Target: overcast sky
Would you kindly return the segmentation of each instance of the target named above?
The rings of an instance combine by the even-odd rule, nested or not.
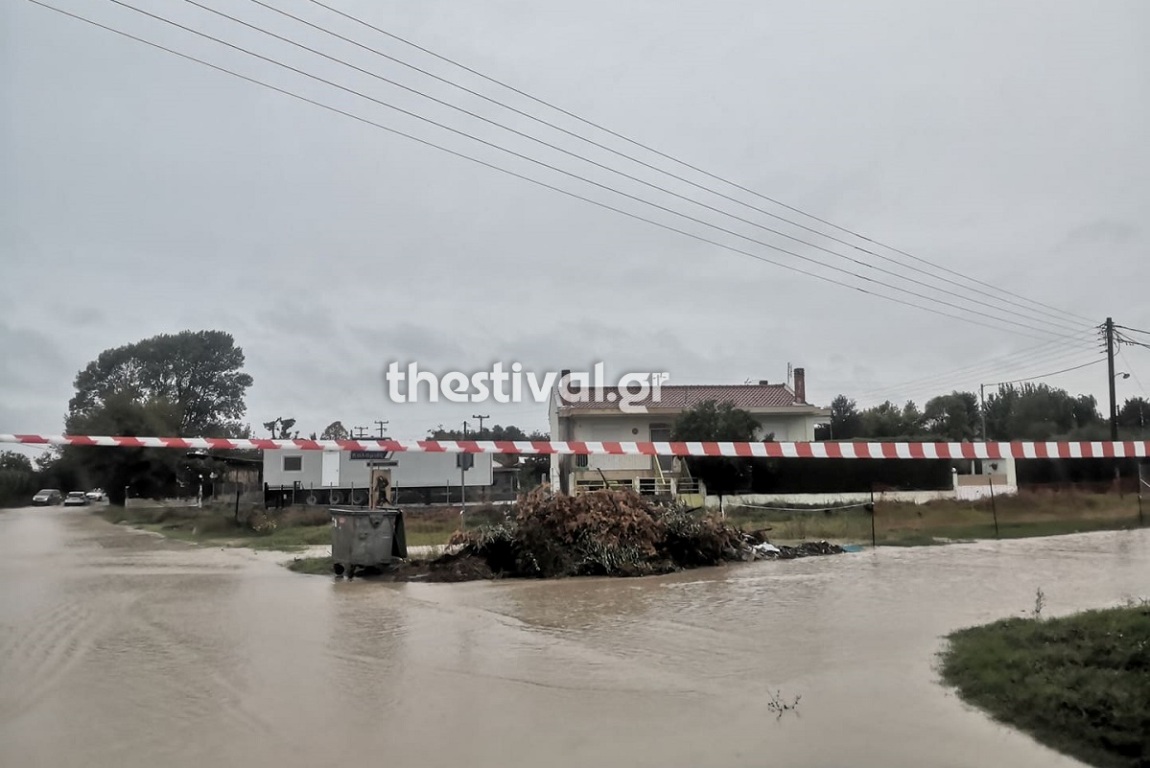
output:
[[[930,267],[888,250],[886,262],[626,162],[242,0],[197,0],[341,58],[726,211],[960,295],[956,297],[870,270],[869,276],[964,307],[932,306],[1000,327],[968,324],[843,288],[621,216],[78,22],[23,0],[0,5],[0,432],[60,432],[75,373],[105,349],[183,328],[232,332],[256,381],[248,396],[250,423],[294,416],[304,434],[339,419],[351,427],[388,419],[392,437],[414,438],[482,412],[495,423],[546,429],[545,405],[398,405],[387,400],[381,372],[390,360],[467,373],[517,361],[530,370],[584,369],[602,360],[611,372],[668,371],[671,383],[784,381],[788,364],[807,369],[809,400],[825,406],[840,391],[867,403],[911,398],[1069,367],[1096,359],[1092,341],[1056,338],[1114,317],[1119,324],[1150,329],[1150,88],[1150,3],[1132,2],[763,2],[508,2],[326,0],[329,4],[726,179],[912,254],[1063,311],[1066,315],[1007,314],[1033,305],[983,288],[966,292],[896,263]],[[852,283],[849,277],[580,183],[100,0],[58,0],[61,7],[527,175],[763,256]],[[592,167],[175,0],[126,0],[346,86],[744,235],[858,272],[867,269]],[[631,153],[638,150],[301,0],[266,2]],[[1119,401],[1150,388],[1150,349],[1129,346],[1120,360]],[[1106,398],[1104,364],[1050,378],[1048,383]],[[878,248],[729,187],[721,192],[870,249]],[[705,184],[718,184],[648,153],[640,157]],[[980,371],[913,383],[990,360]],[[974,310],[1025,323],[1035,331],[974,315]]]

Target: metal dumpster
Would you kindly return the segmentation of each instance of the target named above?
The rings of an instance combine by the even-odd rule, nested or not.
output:
[[[386,566],[395,560],[407,557],[407,552],[402,511],[393,507],[372,509],[351,509],[333,508],[329,509],[332,521],[332,551],[333,569],[336,574],[353,576],[357,569],[368,568],[378,569]]]

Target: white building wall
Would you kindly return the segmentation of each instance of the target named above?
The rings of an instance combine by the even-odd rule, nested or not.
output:
[[[650,440],[650,423],[668,423],[643,414],[627,414],[614,417],[587,417],[573,419],[573,440],[585,442],[646,442]],[[587,466],[578,469],[627,470],[653,470],[652,457],[635,455],[617,456],[592,455],[587,457]]]
[[[291,486],[298,481],[303,488],[312,485],[320,485],[322,481],[323,456],[317,451],[287,450],[268,450],[263,452],[264,482],[271,487]],[[300,458],[301,469],[297,471],[284,470],[285,459],[295,459]]]
[[[367,487],[370,482],[370,468],[366,460],[351,460],[349,451],[334,452],[291,450],[268,450],[263,453],[264,480],[270,487],[289,486],[298,481],[302,488],[332,487],[336,488]],[[461,471],[456,465],[456,454],[440,453],[400,453],[392,454],[397,466],[392,467],[392,483],[400,487],[459,487]],[[493,456],[489,454],[474,454],[474,466],[464,473],[465,485],[477,487],[490,486],[493,482]],[[301,471],[283,471],[285,457],[299,457],[302,463]]]

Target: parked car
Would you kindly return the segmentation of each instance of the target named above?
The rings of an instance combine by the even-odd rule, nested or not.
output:
[[[69,493],[62,503],[66,506],[83,506],[88,505],[91,503],[85,492],[81,491],[74,491]]]
[[[63,499],[63,495],[59,490],[53,489],[45,489],[38,492],[32,499],[32,505],[37,506],[58,505],[62,503]]]
[[[106,501],[106,494],[102,489],[98,488],[87,492],[86,497],[92,501]]]

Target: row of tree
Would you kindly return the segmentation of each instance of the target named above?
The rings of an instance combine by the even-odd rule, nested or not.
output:
[[[957,391],[929,399],[921,410],[912,400],[901,406],[889,401],[862,410],[844,394],[832,400],[830,423],[817,436],[821,439],[916,439],[958,441],[982,439],[984,421],[986,440],[1106,440],[1110,438],[1109,422],[1099,413],[1096,399],[1089,395],[1074,395],[1044,384],[1026,384],[1020,387],[1005,386],[986,397],[984,408],[980,408],[978,395]],[[1140,439],[1150,434],[1150,401],[1137,397],[1127,399],[1119,411],[1117,419],[1121,438]]]
[[[245,356],[230,334],[218,331],[188,331],[161,335],[105,351],[78,373],[64,422],[70,434],[208,436],[242,438],[253,436],[250,427],[241,422],[246,412],[245,396],[253,378],[243,371]],[[843,394],[831,404],[831,418],[818,439],[917,439],[970,440],[983,436],[993,440],[1108,439],[1108,427],[1091,395],[1072,396],[1063,390],[1030,384],[1019,387],[1003,387],[989,396],[982,410],[974,393],[957,391],[930,399],[921,411],[912,401],[900,406],[890,402],[862,410]],[[202,465],[175,451],[160,449],[116,449],[68,447],[43,454],[34,465],[23,455],[9,452],[0,456],[0,503],[24,503],[37,487],[79,488],[104,487],[113,503],[123,503],[127,487],[140,496],[174,495]],[[708,403],[681,414],[673,430],[674,439],[753,441],[773,438],[756,434],[758,424],[750,414],[725,403]],[[528,433],[517,427],[498,425],[468,432],[440,427],[429,432],[431,439],[547,440],[547,433]],[[1135,397],[1123,405],[1118,420],[1125,438],[1149,437],[1150,402]],[[747,463],[703,459],[693,463],[721,486],[741,485],[750,469]],[[295,419],[279,417],[262,424],[274,438],[299,438]],[[523,459],[523,479],[538,478],[547,468],[547,456]],[[345,439],[352,436],[340,421],[334,421],[312,439]]]

